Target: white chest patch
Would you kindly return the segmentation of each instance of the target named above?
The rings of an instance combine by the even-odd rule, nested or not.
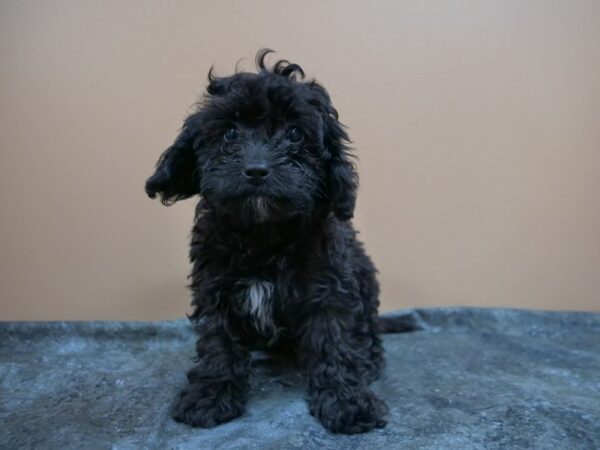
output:
[[[246,279],[239,282],[243,287],[241,298],[242,304],[242,309],[247,313],[252,316],[255,326],[262,332],[275,331],[275,327],[272,313],[274,285],[268,281],[257,279]]]

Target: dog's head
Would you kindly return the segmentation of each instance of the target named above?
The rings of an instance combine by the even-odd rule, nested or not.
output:
[[[265,65],[265,58],[272,50],[261,50],[256,57],[258,73],[239,72],[227,77],[216,77],[209,71],[209,85],[195,112],[188,117],[173,145],[166,150],[159,159],[155,172],[146,182],[146,192],[153,199],[158,193],[162,202],[167,205],[196,194],[202,195],[213,207],[251,223],[275,221],[298,215],[309,215],[318,207],[329,206],[339,220],[348,220],[353,216],[358,178],[347,147],[349,140],[326,90],[315,81],[304,81],[304,71],[297,65],[281,59],[271,67]]]

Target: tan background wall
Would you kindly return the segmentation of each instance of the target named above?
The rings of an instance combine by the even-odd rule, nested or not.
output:
[[[600,310],[600,2],[596,1],[304,1],[4,1],[0,3],[0,319],[152,319],[181,317],[187,310],[187,237],[191,224],[193,201],[186,201],[167,209],[145,197],[142,187],[160,152],[171,142],[188,108],[203,89],[207,70],[213,62],[220,73],[229,73],[241,56],[250,59],[262,45],[278,49],[278,55],[296,61],[328,87],[353,137],[359,158],[362,183],[356,222],[381,271],[383,309],[437,305],[471,305]]]

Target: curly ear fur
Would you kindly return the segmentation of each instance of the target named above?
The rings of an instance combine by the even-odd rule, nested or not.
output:
[[[339,121],[337,111],[333,106],[326,90],[314,80],[310,85],[317,95],[313,103],[322,110],[323,124],[323,135],[324,145],[329,157],[329,169],[328,190],[335,215],[339,220],[346,221],[353,217],[356,200],[358,184],[358,175],[354,163],[350,160],[353,156],[348,145],[350,140],[343,126]]]
[[[194,149],[194,136],[190,129],[190,120],[188,119],[172,146],[163,152],[157,163],[155,172],[146,182],[145,189],[148,196],[154,198],[159,195],[163,204],[168,206],[179,200],[184,199],[199,193],[200,189],[200,177],[197,170],[196,155]]]
[[[334,211],[337,218],[342,221],[350,220],[354,214],[356,199],[356,192],[358,185],[358,177],[354,163],[349,160],[349,155],[343,154],[340,156],[333,156],[330,165],[330,194],[332,198]]]

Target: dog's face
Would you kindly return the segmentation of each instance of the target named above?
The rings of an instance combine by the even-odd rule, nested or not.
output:
[[[318,206],[329,205],[341,221],[352,217],[356,195],[357,175],[349,158],[347,146],[348,138],[325,89],[313,81],[301,82],[304,75],[300,66],[279,60],[271,69],[266,69],[264,61],[269,51],[261,51],[257,56],[258,73],[237,73],[228,77],[216,78],[209,73],[209,86],[195,113],[187,118],[180,134],[173,145],[165,151],[158,162],[155,174],[147,181],[146,191],[153,199],[158,193],[165,205],[196,194],[202,195],[213,207],[246,223],[257,223],[281,220],[297,215],[309,215]]]

